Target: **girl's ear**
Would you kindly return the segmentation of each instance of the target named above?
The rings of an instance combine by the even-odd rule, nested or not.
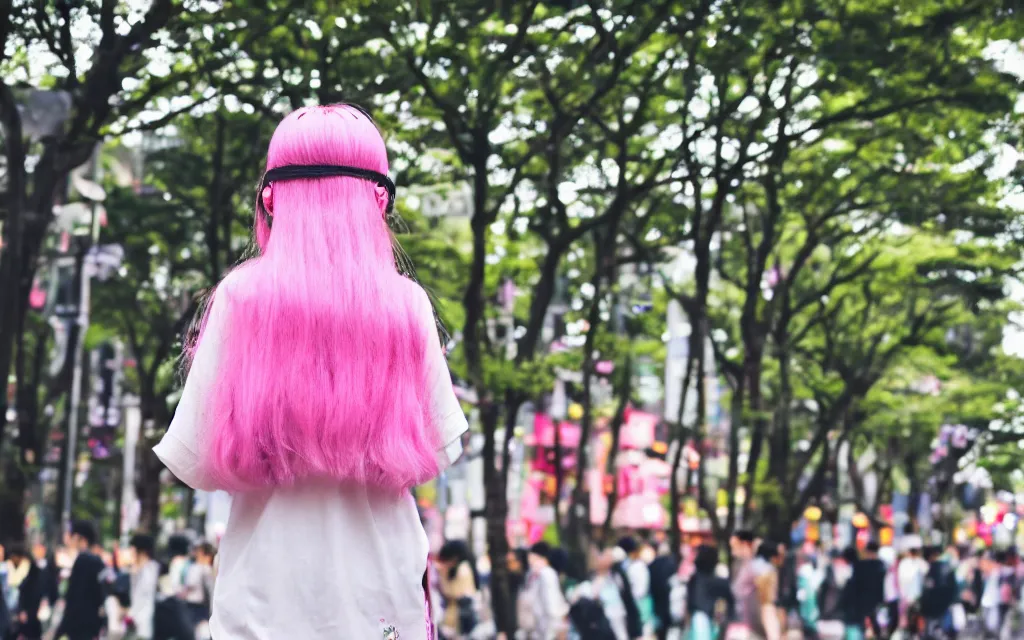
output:
[[[380,207],[382,214],[386,214],[386,210],[389,202],[389,195],[387,190],[385,187],[378,185],[375,190],[376,191],[377,201]]]
[[[264,206],[268,212],[272,213],[273,207],[273,193],[272,186],[268,185],[263,190],[261,195],[263,202]]]

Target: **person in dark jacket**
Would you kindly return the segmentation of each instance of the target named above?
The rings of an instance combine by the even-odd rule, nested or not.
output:
[[[878,558],[879,546],[877,542],[869,542],[866,547],[863,556],[857,559],[854,551],[847,560],[853,560],[853,571],[844,591],[844,622],[849,626],[856,626],[863,633],[865,619],[869,622],[876,638],[882,634],[875,615],[884,602],[884,586],[886,571],[885,563]]]
[[[672,625],[671,606],[671,579],[678,571],[678,564],[671,553],[663,553],[654,559],[649,566],[650,580],[650,592],[653,604],[654,612],[658,622],[658,640],[665,640],[668,636]]]
[[[926,619],[926,638],[941,633],[947,636],[953,634],[952,621],[950,615],[952,605],[958,601],[957,583],[954,569],[941,558],[942,549],[937,546],[927,546],[923,551],[923,556],[930,566],[925,577],[920,602],[921,615]]]
[[[686,593],[687,603],[686,608],[690,629],[689,637],[698,639],[717,637],[724,634],[726,626],[736,617],[736,603],[729,581],[716,575],[715,570],[718,563],[718,549],[709,545],[702,545],[697,551],[694,563],[695,570],[688,583]]]
[[[94,640],[100,633],[102,626],[101,612],[103,605],[103,590],[100,581],[100,575],[105,567],[103,560],[88,550],[98,541],[97,529],[91,522],[79,521],[73,523],[68,538],[68,546],[78,552],[68,582],[65,597],[65,609],[55,637],[67,636],[69,640]]]
[[[9,549],[8,555],[13,565],[20,567],[27,562],[28,570],[18,588],[17,604],[12,614],[13,621],[14,637],[26,640],[38,640],[42,635],[42,627],[38,614],[43,597],[44,588],[42,571],[36,564],[30,554],[24,547],[16,546]]]
[[[44,598],[48,601],[51,608],[55,606],[60,597],[60,569],[57,564],[55,554],[49,550],[41,564],[43,591]]]

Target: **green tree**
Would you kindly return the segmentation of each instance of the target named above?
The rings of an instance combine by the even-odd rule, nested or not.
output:
[[[730,511],[721,533],[729,531],[746,512],[754,496],[762,452],[772,452],[764,472],[776,479],[790,463],[792,438],[790,426],[792,319],[798,308],[830,293],[830,287],[853,281],[879,268],[865,252],[852,245],[848,255],[835,254],[816,270],[830,273],[801,301],[792,292],[815,252],[848,238],[873,233],[895,214],[915,223],[933,214],[967,210],[957,198],[990,198],[983,176],[956,177],[949,168],[986,147],[982,133],[1007,111],[1014,95],[1013,83],[980,57],[985,38],[965,37],[965,29],[987,35],[1005,17],[982,7],[953,12],[937,6],[884,3],[825,6],[785,3],[778,13],[725,3],[721,8],[726,27],[711,19],[714,48],[693,47],[700,57],[684,114],[701,107],[686,130],[693,130],[695,143],[704,140],[705,154],[690,152],[687,191],[700,222],[690,228],[696,263],[694,282],[681,298],[695,328],[691,353],[701,358],[703,337],[712,329],[725,330],[726,342],[715,341],[717,358],[731,387],[732,428],[727,493],[734,496],[742,475],[747,503]],[[1006,217],[986,204],[948,217],[1006,226]],[[781,400],[770,398],[765,366],[768,355],[778,356]],[[740,433],[749,432],[750,450],[745,471],[739,467]],[[712,271],[724,282],[721,293],[712,290]],[[953,141],[931,143],[931,139],[954,130]],[[701,325],[707,308],[715,309],[710,328]],[[736,358],[725,355],[735,346]]]
[[[488,551],[492,560],[496,618],[499,629],[511,633],[511,600],[506,579],[506,480],[516,416],[523,402],[545,392],[549,377],[536,375],[541,369],[542,330],[559,282],[564,258],[593,231],[601,235],[603,247],[615,242],[618,223],[646,200],[673,166],[674,159],[651,145],[661,111],[654,96],[671,71],[671,38],[660,32],[668,17],[665,6],[628,2],[596,2],[572,12],[535,2],[502,5],[471,2],[456,6],[439,3],[396,6],[392,11],[376,12],[370,22],[372,32],[384,42],[379,52],[395,74],[411,75],[415,80],[401,96],[409,106],[399,116],[408,119],[402,135],[416,149],[444,148],[452,171],[450,179],[470,185],[472,246],[468,281],[462,294],[463,320],[459,355],[479,399],[484,443]],[[530,294],[516,306],[516,324],[523,327],[511,362],[491,345],[485,322],[500,312],[489,304],[500,280],[510,272],[530,277],[516,283]],[[586,170],[600,176],[593,186],[584,183]],[[536,269],[519,270],[518,265],[534,261]],[[586,186],[567,193],[575,181]],[[632,106],[626,94],[633,94],[638,103]]]
[[[118,276],[96,287],[94,322],[123,338],[136,364],[127,388],[138,394],[148,437],[140,448],[139,494],[142,505],[140,525],[151,532],[159,529],[161,464],[152,453],[152,447],[169,424],[180,382],[177,365],[181,337],[195,317],[202,293],[219,280],[227,268],[236,263],[245,248],[255,182],[258,178],[264,145],[253,142],[269,138],[269,123],[256,116],[220,109],[203,117],[181,122],[173,136],[163,138],[163,148],[144,157],[143,191],[114,190],[109,203],[110,224],[102,236],[102,242],[121,244],[125,250],[124,268]]]
[[[154,130],[211,100],[216,94],[209,89],[210,76],[231,70],[237,60],[238,42],[232,46],[231,23],[252,10],[247,3],[229,2],[219,7],[195,0],[156,0],[144,6],[113,0],[83,3],[66,1],[6,0],[0,3],[0,130],[3,136],[4,184],[0,254],[0,296],[5,302],[0,312],[0,376],[7,381],[17,343],[20,362],[28,359],[19,352],[28,346],[25,336],[28,295],[44,253],[55,204],[68,200],[68,175],[90,158],[104,139],[131,130]],[[0,462],[11,477],[21,477],[21,468],[5,459]],[[0,395],[0,415],[7,414],[7,393]],[[18,371],[15,383],[22,388],[29,381]],[[17,394],[26,398],[35,392],[21,388]],[[0,423],[0,440],[2,444],[7,421]],[[75,331],[72,336],[72,350],[80,339]],[[246,37],[257,38],[262,34],[248,32]]]

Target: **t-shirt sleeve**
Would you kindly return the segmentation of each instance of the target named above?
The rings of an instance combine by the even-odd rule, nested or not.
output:
[[[444,470],[458,459],[462,452],[461,436],[468,431],[468,422],[455,393],[451,377],[444,354],[438,340],[433,337],[435,322],[431,308],[427,300],[424,322],[429,322],[426,359],[433,424],[439,429],[441,447],[438,453],[439,470]]]
[[[214,299],[183,390],[170,426],[162,439],[154,449],[155,454],[177,478],[194,489],[215,490],[211,477],[204,469],[203,454],[210,440],[210,395],[216,380],[220,352],[226,319],[226,303],[224,294],[216,294]]]

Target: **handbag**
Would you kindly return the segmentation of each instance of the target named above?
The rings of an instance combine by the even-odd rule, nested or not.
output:
[[[474,599],[468,596],[463,596],[456,601],[458,613],[458,620],[459,632],[462,634],[467,634],[473,631],[478,622]]]

